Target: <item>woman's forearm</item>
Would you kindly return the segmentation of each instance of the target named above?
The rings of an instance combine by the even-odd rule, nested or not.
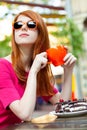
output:
[[[61,98],[65,100],[69,100],[71,98],[72,88],[72,70],[70,71],[66,70],[68,71],[64,70],[65,71],[64,74],[64,80],[62,86]]]
[[[35,108],[36,98],[36,86],[37,86],[36,82],[37,78],[36,80],[37,76],[37,74],[32,71],[30,71],[27,81],[27,82],[26,86],[25,91],[21,99],[13,102],[10,106],[10,107],[12,110],[20,119],[25,120],[30,120],[34,109]]]

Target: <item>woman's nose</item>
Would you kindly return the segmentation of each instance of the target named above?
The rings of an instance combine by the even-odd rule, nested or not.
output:
[[[22,27],[22,30],[28,30],[27,24],[25,22]]]

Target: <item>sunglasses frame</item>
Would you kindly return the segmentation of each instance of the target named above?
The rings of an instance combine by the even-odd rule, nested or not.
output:
[[[37,22],[32,20],[31,20],[27,22],[18,21],[14,22],[13,22],[12,26],[13,24],[13,29],[16,30],[17,30],[21,29],[24,24],[26,24],[26,27],[30,30],[36,30],[37,29]],[[28,25],[29,22],[33,22],[36,23],[36,26],[34,28],[30,28]],[[15,23],[17,23],[20,22],[22,23],[21,27],[16,29],[14,26]]]

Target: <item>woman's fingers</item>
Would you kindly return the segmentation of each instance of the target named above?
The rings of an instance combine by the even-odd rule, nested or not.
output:
[[[37,72],[41,71],[39,70],[43,68],[47,65],[48,60],[47,57],[47,53],[46,52],[42,52],[42,53],[36,55],[35,60],[34,58],[33,67],[35,71],[36,69],[36,73]]]
[[[74,56],[70,53],[69,53],[65,56],[64,61],[65,62],[64,65],[70,65],[75,62],[76,62],[76,57]]]

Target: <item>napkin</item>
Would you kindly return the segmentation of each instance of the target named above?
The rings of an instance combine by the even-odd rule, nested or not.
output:
[[[45,114],[47,115],[43,115],[32,119],[31,122],[34,123],[49,123],[54,121],[58,116],[51,114]]]

